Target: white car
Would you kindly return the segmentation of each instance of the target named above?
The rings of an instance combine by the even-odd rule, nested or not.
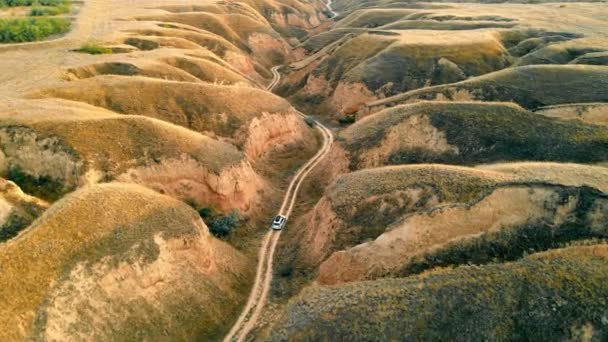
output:
[[[287,219],[286,217],[282,215],[279,215],[275,217],[272,223],[271,228],[274,230],[279,230],[283,229],[287,221]]]

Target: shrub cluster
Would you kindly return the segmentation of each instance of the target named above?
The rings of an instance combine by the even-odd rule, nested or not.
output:
[[[0,43],[15,43],[36,41],[44,39],[52,35],[61,34],[67,32],[70,28],[70,19],[54,17],[53,16],[70,12],[70,4],[69,0],[0,0],[0,8],[4,7],[27,6],[34,6],[29,13],[29,17],[16,17],[4,19],[0,19]]]
[[[70,9],[69,5],[65,4],[57,6],[48,6],[34,7],[30,10],[29,15],[30,16],[40,17],[41,16],[55,16],[61,14],[67,13],[71,10]]]
[[[70,27],[70,19],[64,18],[38,17],[40,18],[21,18],[4,20],[0,20],[0,43],[13,43],[37,41],[56,34],[66,33]]]
[[[67,0],[0,0],[0,7],[5,7],[28,6],[39,5],[42,6],[57,6],[65,4]]]
[[[241,218],[238,212],[234,210],[227,215],[223,215],[216,213],[213,209],[209,208],[203,208],[198,210],[199,215],[203,218],[209,229],[212,234],[217,237],[226,237],[232,233],[241,223]]]

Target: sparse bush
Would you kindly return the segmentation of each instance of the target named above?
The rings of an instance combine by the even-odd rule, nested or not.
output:
[[[316,120],[313,118],[309,116],[308,115],[305,119],[305,123],[310,127],[314,127],[316,123]]]
[[[28,226],[31,222],[31,220],[28,220],[24,217],[15,213],[16,212],[11,212],[5,222],[4,225],[0,226],[0,243],[8,240],[16,236],[22,230]]]
[[[90,42],[85,44],[78,49],[74,50],[77,52],[86,53],[94,55],[107,54],[112,54],[113,52],[111,48],[105,47],[96,43]]]
[[[353,115],[345,115],[347,116],[340,117],[338,120],[339,123],[343,125],[349,125],[355,122],[356,120],[355,116]]]

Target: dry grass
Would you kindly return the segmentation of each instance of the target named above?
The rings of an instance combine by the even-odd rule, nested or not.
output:
[[[78,336],[113,336],[113,328],[125,329],[127,339],[132,329],[148,329],[152,335],[159,327],[150,326],[156,322],[172,329],[164,331],[177,337],[202,336],[214,332],[220,321],[213,314],[233,315],[244,276],[249,274],[243,267],[246,263],[239,254],[209,236],[197,213],[183,203],[136,186],[124,184],[108,184],[84,189],[58,202],[24,233],[17,238],[1,246],[0,255],[3,276],[0,281],[2,329],[0,335],[9,340],[44,336],[57,327],[45,324],[62,324],[55,319],[66,319],[63,324],[74,323],[71,337]],[[76,297],[73,302],[88,303],[99,309],[95,319],[86,314],[71,322],[69,317],[48,315],[61,295],[57,290],[71,282],[78,287],[78,280],[69,278],[81,267],[90,267],[92,278],[100,265],[105,265],[103,275],[110,275],[126,264],[141,268],[145,277],[147,264],[152,272],[160,254],[166,253],[157,245],[163,240],[170,243],[174,238],[185,242],[183,256],[198,264],[179,264],[169,258],[167,267],[176,267],[175,271],[166,270],[167,281],[187,281],[172,291],[183,298],[191,298],[191,302],[183,304],[182,315],[170,314],[169,319],[156,320],[165,310],[170,308],[173,296],[152,298],[144,292],[139,292],[139,298],[128,299],[128,292],[113,298],[106,298],[107,302],[94,302],[103,298],[94,292],[75,288],[72,293]],[[148,288],[150,295],[163,293],[163,284]],[[202,248],[207,251],[189,256],[187,250],[193,248]],[[113,309],[122,312],[119,319],[109,314]],[[130,304],[138,303],[135,308],[127,309]],[[175,329],[176,325],[192,330]],[[155,310],[152,301],[161,306]],[[220,293],[227,297],[218,301]],[[173,274],[181,267],[182,274]],[[200,238],[202,245],[195,247],[197,242]],[[195,318],[202,319],[192,326]],[[82,330],[83,326],[93,330]],[[143,314],[140,318],[132,315]],[[111,291],[106,283],[106,291]],[[204,303],[207,308],[199,307]]]
[[[565,203],[594,203],[598,190],[586,190],[592,188],[605,191],[604,168],[584,165],[547,163],[517,163],[515,164],[491,165],[472,168],[443,165],[412,165],[362,170],[340,176],[329,186],[324,195],[303,225],[297,253],[300,267],[315,267],[333,253],[332,261],[321,268],[322,281],[331,282],[334,276],[341,281],[355,279],[368,271],[376,277],[384,276],[388,269],[395,271],[396,265],[431,246],[442,246],[452,239],[456,240],[504,225],[506,234],[516,235],[518,227],[538,218],[566,227],[561,217],[568,214],[554,212],[552,208],[561,207],[563,203],[553,203],[570,187],[576,187]],[[592,233],[585,235],[584,226],[595,227],[602,223],[591,221],[567,223],[579,227],[572,230],[590,238]],[[585,208],[581,217],[591,217],[595,209]],[[559,243],[558,239],[547,237],[545,244]],[[538,228],[534,231],[540,234],[551,230]],[[514,251],[518,248],[506,246]],[[565,213],[573,210],[565,208]],[[516,246],[524,246],[525,241]]]
[[[443,248],[453,242],[476,237],[481,234],[490,234],[500,229],[510,232],[514,237],[492,244],[493,237],[478,250],[497,248],[504,242],[504,249],[527,252],[526,244],[533,248],[537,245],[537,241],[531,237],[529,231],[539,234],[549,232],[544,240],[544,249],[552,247],[553,243],[559,243],[562,235],[567,239],[598,237],[604,238],[608,236],[605,208],[608,204],[608,198],[600,193],[586,188],[574,188],[536,183],[515,182],[498,186],[488,195],[477,201],[463,205],[439,206],[428,211],[404,217],[387,228],[385,232],[374,240],[343,251],[337,252],[320,265],[318,281],[325,284],[331,284],[364,279],[375,279],[392,274],[420,254]],[[477,245],[473,243],[471,247],[455,248],[454,255],[466,255],[466,249],[476,250]],[[475,258],[462,257],[460,263],[465,263]],[[518,229],[528,224],[533,229]],[[491,262],[493,257],[487,257],[485,262]],[[556,238],[552,238],[551,232],[555,232]],[[518,231],[522,231],[522,236],[518,236]]]
[[[166,121],[201,132],[209,132],[218,136],[231,137],[242,127],[247,125],[253,118],[260,116],[263,112],[274,113],[286,112],[291,108],[288,102],[270,93],[255,88],[206,84],[175,82],[138,77],[103,76],[72,82],[64,86],[42,91],[36,96],[51,96],[84,102],[125,114],[139,114]]]
[[[600,52],[604,52],[608,50],[608,42],[606,39],[592,38],[583,38],[548,44],[543,44],[528,51],[517,63],[518,66],[537,64],[566,64],[570,63],[575,64],[594,64],[601,65],[601,59],[594,59],[592,54]],[[560,36],[547,37],[557,39]],[[518,44],[522,46],[525,42]],[[588,53],[590,57],[585,57]],[[593,63],[594,60],[599,63]]]
[[[604,103],[584,103],[580,104],[573,104],[550,106],[540,108],[535,112],[550,117],[554,117],[564,119],[570,119],[579,120],[587,123],[604,125],[608,124],[608,104]]]
[[[0,243],[12,238],[29,225],[49,207],[48,203],[35,197],[25,194],[15,183],[0,178]]]
[[[140,184],[179,199],[228,211],[234,208],[247,211],[260,199],[256,191],[264,185],[262,179],[254,172],[245,155],[232,145],[175,125],[158,120],[136,115],[119,115],[94,107],[62,100],[31,100],[15,113],[7,112],[0,115],[2,142],[4,157],[0,170],[7,177],[21,185],[27,191],[49,200],[56,200],[66,193],[84,185],[116,179],[126,182]]]
[[[549,163],[528,162],[524,163],[505,163],[484,165],[480,165],[475,168],[500,173],[508,175],[522,181],[529,182],[546,182],[571,186],[586,186],[594,188],[604,192],[608,192],[608,168],[599,166],[564,163]]]
[[[444,31],[420,30],[418,31],[387,31],[386,35],[368,33],[357,36],[341,46],[336,52],[320,65],[313,73],[323,75],[327,80],[353,83],[362,82],[372,91],[376,91],[389,82],[391,87],[382,92],[389,95],[430,84],[438,84],[445,75],[439,75],[435,70],[437,62],[442,58],[453,62],[465,76],[475,76],[503,68],[509,64],[506,51],[500,42],[496,33],[492,31],[460,32],[452,32],[448,34]]]
[[[369,112],[362,102],[371,102],[376,105],[400,103],[416,99],[452,99],[465,92],[470,99],[492,101],[514,101],[527,108],[563,103],[569,98],[580,102],[605,101],[602,91],[584,88],[589,83],[603,83],[602,71],[581,72],[579,76],[565,71],[545,68],[536,72],[512,70],[511,65],[575,63],[605,65],[603,55],[608,45],[604,31],[604,19],[608,13],[601,5],[584,3],[561,6],[554,4],[482,4],[476,3],[442,4],[416,4],[400,2],[378,1],[360,5],[341,0],[336,6],[354,9],[344,14],[333,29],[308,39],[303,45],[309,51],[316,51],[348,34],[358,35],[329,56],[313,70],[314,79],[290,85],[290,94],[294,99],[310,106],[318,113],[336,112],[345,115],[358,111],[362,114]],[[322,89],[315,88],[319,77],[328,82]],[[474,84],[476,77],[489,74],[482,84]],[[499,80],[490,80],[494,74],[502,76],[513,73]],[[392,42],[378,50],[374,48],[381,42]],[[568,89],[562,92],[561,84],[568,84]],[[412,90],[404,96],[389,97]],[[459,87],[461,81],[467,82],[467,87]],[[507,73],[492,73],[507,68]],[[505,78],[518,78],[506,83]],[[426,88],[437,84],[438,88]],[[355,44],[359,40],[366,43]],[[332,115],[336,120],[340,115]]]
[[[446,98],[451,99],[459,92],[467,92],[472,99],[483,101],[512,101],[526,108],[533,109],[545,106],[571,103],[600,102],[608,101],[606,89],[608,85],[607,79],[608,67],[604,66],[578,65],[533,65],[529,66],[506,69],[455,83],[424,88],[408,92],[370,103],[369,106],[390,105],[418,99],[435,99]]]
[[[580,339],[584,331],[599,339],[606,334],[606,325],[602,323],[608,280],[607,258],[608,248],[605,244],[570,248],[534,255],[514,263],[498,265],[461,267],[454,270],[441,270],[415,277],[351,283],[333,287],[309,287],[290,302],[280,322],[274,327],[272,341],[329,340],[338,337],[350,340],[385,340],[409,338],[426,340],[447,339],[465,340],[476,339]]]
[[[384,9],[380,8],[378,9],[369,9],[353,11],[337,23],[335,27],[336,29],[345,28],[373,28],[385,25],[406,17],[417,12],[413,9]]]
[[[350,127],[341,134],[343,145],[351,154],[351,168],[392,164],[435,162],[458,164],[470,164],[495,161],[516,160],[595,162],[606,160],[608,151],[604,148],[608,135],[608,131],[605,127],[574,121],[566,121],[550,118],[527,111],[516,105],[507,103],[455,102],[421,102],[393,107],[367,117]]]
[[[110,164],[108,171],[121,172],[126,168],[137,164],[136,160],[143,157],[148,160],[177,158],[184,154],[188,154],[194,159],[205,165],[214,173],[242,162],[243,156],[232,145],[213,139],[184,128],[161,121],[141,116],[127,116],[119,115],[94,107],[67,101],[45,100],[29,101],[30,107],[22,108],[16,113],[7,112],[0,114],[0,118],[5,124],[30,127],[43,136],[56,136],[85,160],[90,168],[100,168],[104,162]],[[145,164],[147,160],[140,160]]]
[[[508,181],[512,178],[502,174],[477,170],[470,168],[446,165],[424,165],[393,166],[363,170],[346,174],[340,177],[327,189],[326,193],[337,213],[349,214],[357,207],[375,197],[386,195],[392,193],[396,194],[409,188],[418,186],[422,187],[427,186],[434,188],[434,195],[438,196],[442,202],[453,203],[467,203],[478,199],[499,183]],[[380,208],[373,210],[367,208],[366,212],[370,214]]]

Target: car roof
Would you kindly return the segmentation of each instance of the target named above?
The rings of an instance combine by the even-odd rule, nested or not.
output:
[[[274,220],[274,221],[278,222],[284,220],[285,218],[284,216],[280,215],[279,215],[275,217]]]

